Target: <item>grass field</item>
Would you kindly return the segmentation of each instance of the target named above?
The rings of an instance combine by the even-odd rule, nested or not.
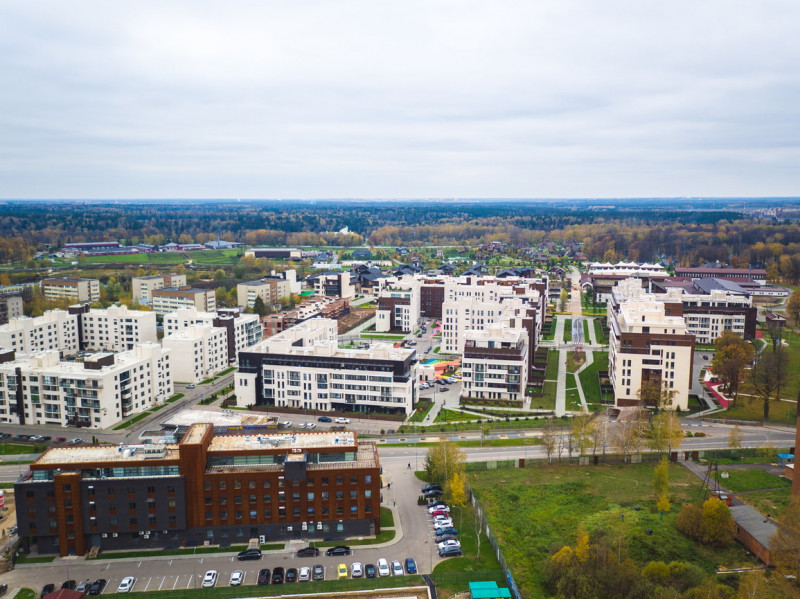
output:
[[[721,469],[716,474],[719,484],[735,493],[746,491],[752,491],[766,489],[776,489],[791,486],[791,482],[786,479],[775,476],[759,469],[745,470],[727,470]],[[727,478],[722,476],[723,473],[727,473]]]
[[[595,334],[597,343],[605,345],[609,343],[608,336],[604,332],[601,324],[602,320],[598,318],[593,321],[593,325],[595,329]]]
[[[564,323],[563,338],[564,342],[570,342],[572,339],[572,318],[565,318]]]
[[[670,492],[674,507],[661,519],[655,509],[652,487],[653,464],[584,466],[548,466],[524,469],[488,471],[470,474],[470,485],[487,513],[493,531],[502,546],[504,554],[525,598],[545,597],[543,563],[550,554],[565,544],[573,544],[579,528],[591,534],[605,533],[618,540],[619,546],[627,548],[627,554],[641,566],[650,561],[690,561],[711,574],[720,563],[732,567],[739,565],[756,565],[735,545],[718,551],[697,544],[680,534],[675,527],[675,519],[682,503],[696,500],[701,483],[697,478],[679,465],[670,465]],[[653,535],[647,535],[644,529],[652,529]],[[641,510],[633,510],[634,505],[641,506]]]
[[[549,350],[548,355],[547,364],[545,372],[545,380],[549,380],[556,381],[558,374],[558,370],[559,350]]]
[[[791,487],[778,490],[750,493],[736,496],[737,498],[753,506],[763,514],[767,514],[774,518],[780,516],[791,503]]]
[[[598,370],[607,370],[608,366],[608,352],[593,352],[593,363],[586,367],[578,376],[579,376],[587,403],[595,403],[599,404],[601,401],[601,395],[598,377]]]

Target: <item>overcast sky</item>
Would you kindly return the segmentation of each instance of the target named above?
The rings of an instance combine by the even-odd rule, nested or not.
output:
[[[316,1],[50,1],[0,0],[0,198],[198,198],[771,196],[800,194],[800,4],[797,0],[705,1],[590,0]]]

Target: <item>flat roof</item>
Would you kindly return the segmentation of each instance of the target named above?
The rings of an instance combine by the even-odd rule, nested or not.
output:
[[[226,435],[215,435],[209,447],[209,451],[226,451],[237,450],[241,451],[257,449],[276,448],[294,449],[319,448],[352,447],[356,446],[356,434],[352,431],[332,432],[308,432],[304,431],[290,432],[267,432],[258,434]]]
[[[33,462],[31,466],[42,465],[74,464],[100,462],[112,464],[146,460],[156,463],[161,460],[168,459],[178,460],[178,444],[122,445],[107,445],[93,445],[65,447],[56,447],[48,449],[37,459]],[[165,449],[165,454],[156,458],[145,458],[144,450],[149,449],[156,452],[158,447]]]

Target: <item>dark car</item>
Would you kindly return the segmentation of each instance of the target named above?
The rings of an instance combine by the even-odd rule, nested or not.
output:
[[[424,493],[424,497],[428,499],[441,497],[445,493],[440,489],[433,489]]]
[[[296,568],[290,568],[286,571],[285,582],[290,583],[297,582],[298,572]]]
[[[457,535],[453,534],[445,534],[437,536],[436,541],[437,543],[441,542],[445,542],[451,540],[458,540],[458,539]]]
[[[271,573],[269,568],[264,568],[258,571],[257,585],[265,585],[269,584],[270,580],[270,575]]]
[[[408,574],[414,574],[417,572],[417,568],[414,558],[408,557],[405,561],[405,569]]]
[[[46,595],[55,591],[55,584],[47,584],[43,586],[43,587],[40,594],[40,598],[42,598]]]
[[[67,580],[61,585],[61,589],[64,590],[75,590],[77,585],[76,581],[74,580]]]
[[[442,490],[442,488],[441,484],[437,483],[431,483],[424,485],[421,489],[421,493],[425,493],[432,490]]]
[[[280,584],[284,582],[284,567],[276,567],[273,571],[271,579],[272,584]]]
[[[101,594],[105,587],[108,582],[104,579],[98,579],[91,584],[88,594],[91,595],[97,595]]]
[[[257,560],[261,559],[262,555],[261,550],[253,548],[242,551],[237,554],[237,558],[239,561],[250,560]]]
[[[351,554],[351,549],[347,546],[336,546],[329,548],[326,552],[326,556],[346,556]]]
[[[450,547],[445,547],[439,550],[440,557],[448,557],[461,556],[462,552],[461,547],[457,546],[452,546]]]
[[[297,557],[315,557],[319,555],[319,549],[315,547],[306,547],[297,551]]]
[[[445,527],[447,528],[443,528],[436,530],[436,535],[437,537],[448,534],[456,535],[458,531],[457,530],[456,528],[452,527]]]
[[[323,416],[321,416],[317,418],[318,422],[323,422],[328,423],[332,422],[332,419],[329,417]]]
[[[366,578],[375,578],[376,576],[376,568],[374,564],[366,564],[365,568],[364,569]]]
[[[312,577],[314,581],[324,580],[324,567],[319,564],[315,564],[312,569]]]

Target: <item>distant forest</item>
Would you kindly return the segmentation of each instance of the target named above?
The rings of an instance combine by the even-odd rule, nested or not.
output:
[[[743,209],[760,205],[768,208],[771,202],[659,200],[612,202],[605,200],[546,201],[389,201],[375,202],[342,200],[332,201],[64,201],[25,201],[0,203],[0,262],[27,260],[36,252],[74,242],[112,240],[127,244],[146,243],[158,245],[174,241],[203,243],[217,238],[254,245],[354,245],[391,246],[448,245],[471,246],[498,239],[517,247],[528,247],[548,240],[557,244],[580,242],[588,259],[653,261],[665,258],[690,266],[716,261],[737,266],[773,266],[773,274],[792,281],[800,280],[800,226],[793,221],[749,217]],[[346,236],[331,234],[346,227],[353,233]]]

